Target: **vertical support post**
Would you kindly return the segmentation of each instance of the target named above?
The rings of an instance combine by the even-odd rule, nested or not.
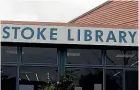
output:
[[[17,66],[17,71],[16,84],[16,90],[19,90],[19,81],[20,73],[19,75],[20,71],[19,70],[22,57],[22,49],[19,45],[17,48],[17,63],[18,61]]]
[[[16,84],[16,90],[19,90],[19,66],[17,64],[17,71]]]
[[[125,87],[126,89],[125,85],[126,81],[125,83],[125,67],[128,63],[127,59],[124,57],[124,66],[123,70],[123,74],[122,78],[123,76],[122,86],[123,88],[121,89],[126,90]],[[124,55],[126,54],[126,50],[123,51]]]
[[[106,90],[106,73],[105,70],[106,72],[105,68],[106,58],[106,50],[102,50],[102,56],[103,68],[103,90]]]
[[[65,65],[67,57],[67,52],[66,48],[58,48],[58,78],[60,78],[60,77],[65,71]]]
[[[123,70],[123,83],[122,81],[123,85],[123,90],[126,90],[125,83],[126,83],[125,80],[125,67]]]

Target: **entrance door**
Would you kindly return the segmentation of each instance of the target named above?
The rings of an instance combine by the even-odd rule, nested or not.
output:
[[[138,71],[136,70],[137,71],[133,70],[129,70],[125,71],[125,87],[126,89],[124,90],[138,90]]]

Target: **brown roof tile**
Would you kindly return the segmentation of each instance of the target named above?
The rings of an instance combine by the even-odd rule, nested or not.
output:
[[[121,1],[117,0],[119,1],[111,0],[113,1],[108,1],[101,5],[78,17],[71,21],[70,22],[70,23],[83,24],[92,24],[109,25],[119,25],[128,26],[132,28],[133,27],[139,28],[138,27],[138,1],[134,0],[127,1],[119,0]]]

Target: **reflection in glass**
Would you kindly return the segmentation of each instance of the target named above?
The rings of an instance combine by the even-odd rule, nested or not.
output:
[[[16,90],[16,82],[17,72],[17,68],[15,67],[6,66],[2,66],[1,69],[1,90]]]
[[[44,63],[57,64],[57,49],[55,48],[41,48],[33,47],[35,48],[31,47],[23,47],[22,52],[22,62],[31,63]]]
[[[66,68],[66,70],[72,70],[76,76],[76,77],[75,81],[74,81],[77,87],[82,87],[82,90],[94,90],[97,88],[93,86],[97,85],[101,86],[101,90],[102,90],[103,84],[103,73],[102,69],[98,69],[86,68]],[[98,88],[100,88],[99,86]]]
[[[107,63],[106,61],[107,65],[124,65],[124,60],[123,51],[119,50],[108,50],[106,51]]]
[[[81,64],[96,65],[102,65],[101,54],[101,50],[89,49],[68,49],[67,58],[67,64]]]
[[[1,62],[17,62],[17,47],[5,46],[1,46]]]
[[[126,58],[125,59],[125,65],[134,66],[138,66],[138,51],[136,50],[128,50],[124,52],[128,55],[130,56]]]
[[[106,53],[107,60],[106,64],[109,65],[124,65],[133,66],[137,66],[138,64],[138,51],[134,50],[107,50]]]
[[[122,70],[118,70],[114,69],[112,70],[106,70],[106,90],[123,90],[122,87],[123,83],[122,85],[123,75],[123,74]]]
[[[32,85],[34,88],[34,90],[39,90],[37,89],[41,88],[41,86],[51,82],[53,82],[57,81],[58,77],[58,73],[57,68],[49,67],[21,67],[20,70],[20,76],[19,81],[20,79],[20,85]]]
[[[125,78],[126,82],[125,80],[126,84],[126,90],[138,90],[138,72],[136,71],[126,71],[125,74]]]

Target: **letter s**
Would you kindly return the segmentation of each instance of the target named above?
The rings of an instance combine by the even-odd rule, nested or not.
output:
[[[6,39],[10,37],[10,33],[6,30],[9,30],[11,28],[7,26],[3,28],[3,31],[5,35],[3,35],[3,38]]]

